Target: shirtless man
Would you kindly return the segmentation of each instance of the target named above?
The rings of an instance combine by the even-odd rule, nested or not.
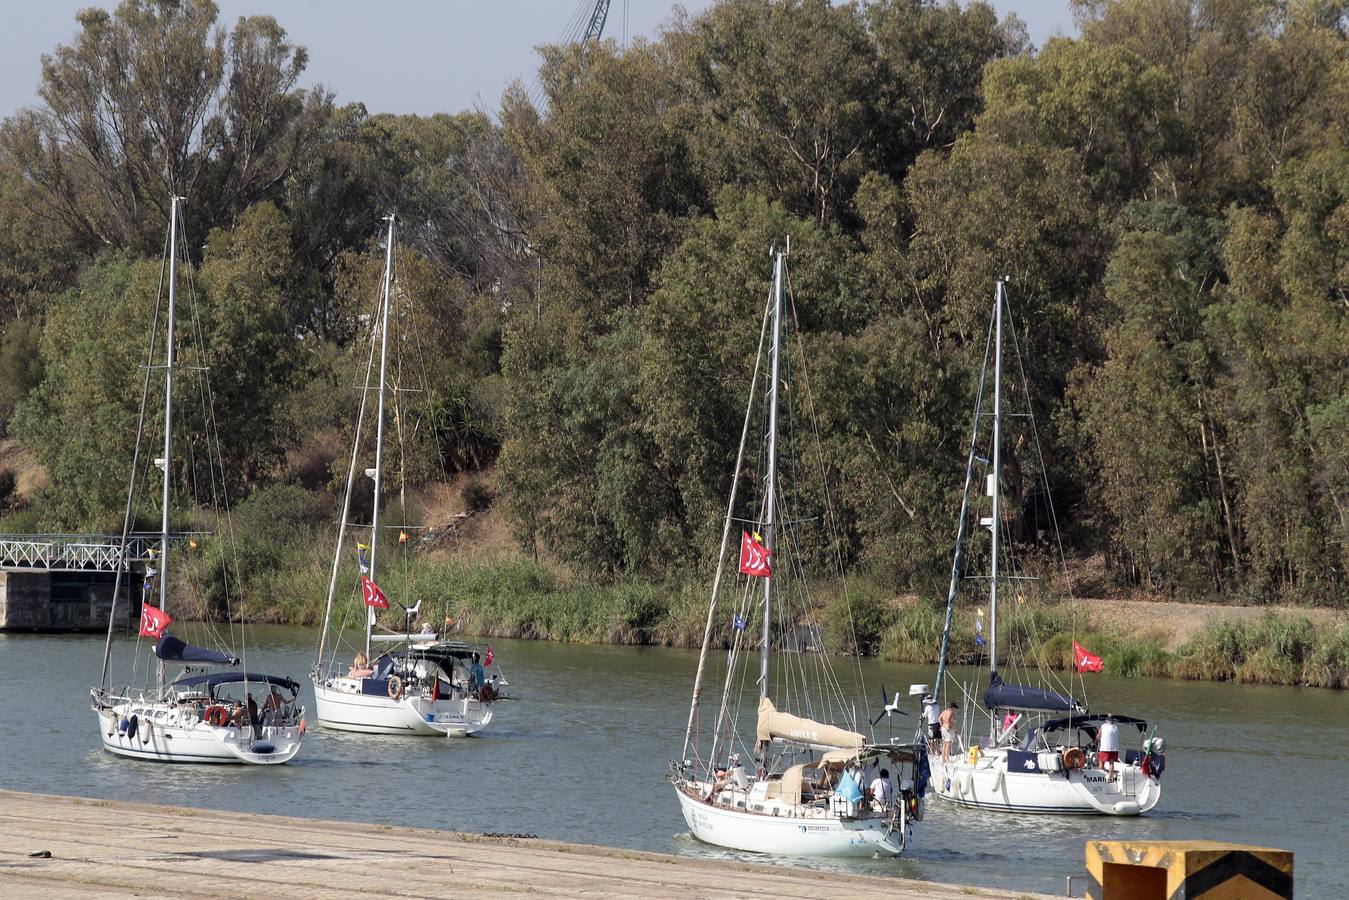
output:
[[[955,711],[959,706],[953,700],[940,715],[939,722],[941,728],[942,744],[941,749],[943,762],[949,761],[951,746],[955,739]]]

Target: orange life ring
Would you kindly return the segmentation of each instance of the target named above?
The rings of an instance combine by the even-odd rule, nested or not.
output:
[[[227,725],[230,717],[227,709],[221,705],[212,705],[205,710],[203,718],[208,724],[218,727],[223,727]]]
[[[396,675],[392,675],[388,677],[387,688],[388,696],[395,701],[402,699],[404,688],[402,679]]]
[[[1065,768],[1070,770],[1081,769],[1085,766],[1086,758],[1085,752],[1080,747],[1072,747],[1065,751],[1063,755],[1063,761]]]

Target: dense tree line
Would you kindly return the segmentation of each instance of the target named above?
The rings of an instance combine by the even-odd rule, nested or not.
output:
[[[0,125],[0,409],[9,432],[38,455],[51,479],[35,506],[50,526],[88,527],[113,515],[139,394],[136,350],[152,296],[170,192],[188,196],[203,348],[212,360],[232,477],[241,493],[283,481],[325,490],[337,481],[362,321],[379,275],[380,216],[395,208],[405,223],[404,277],[426,312],[417,326],[429,350],[428,414],[407,483],[497,464],[502,503],[521,541],[593,574],[657,577],[700,570],[716,545],[768,277],[767,247],[792,236],[793,336],[808,357],[819,451],[844,528],[831,552],[903,590],[940,579],[952,536],[970,411],[995,276],[1010,276],[1015,332],[1047,471],[1038,471],[1030,433],[1012,435],[1007,473],[1015,535],[1028,551],[1044,541],[1047,482],[1072,554],[1104,553],[1114,581],[1163,593],[1344,604],[1349,592],[1349,3],[1327,0],[1073,0],[1082,36],[1031,48],[1022,25],[982,4],[908,0],[724,0],[701,15],[676,17],[654,42],[543,47],[537,104],[517,85],[496,112],[390,117],[300,86],[307,56],[269,16],[222,26],[209,0],[127,0],[114,12],[81,12],[74,40],[44,57],[39,103]]]

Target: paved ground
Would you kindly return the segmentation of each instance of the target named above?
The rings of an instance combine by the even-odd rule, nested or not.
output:
[[[229,898],[275,895],[291,898],[322,898],[339,896],[431,897],[574,896],[599,897],[812,897],[925,898],[929,900],[1032,896],[917,881],[838,875],[781,867],[693,860],[669,855],[623,851],[529,839],[492,838],[449,832],[166,807],[0,791],[0,896],[38,898],[161,896],[185,898]],[[50,859],[29,855],[48,850]]]

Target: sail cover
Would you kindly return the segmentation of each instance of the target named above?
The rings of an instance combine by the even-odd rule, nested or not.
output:
[[[847,748],[860,748],[866,741],[862,734],[778,711],[770,699],[764,696],[760,702],[758,711],[757,736],[758,741],[769,741],[776,738],[802,744],[826,747]]]
[[[238,665],[240,660],[221,652],[188,644],[166,633],[160,638],[155,647],[155,654],[159,659],[167,661],[190,662],[224,665]]]
[[[1066,712],[1079,711],[1083,709],[1075,700],[1048,689],[1030,686],[1004,683],[1000,675],[995,672],[991,675],[989,687],[984,696],[984,703],[987,708],[1015,709],[1034,711],[1061,711]]]

